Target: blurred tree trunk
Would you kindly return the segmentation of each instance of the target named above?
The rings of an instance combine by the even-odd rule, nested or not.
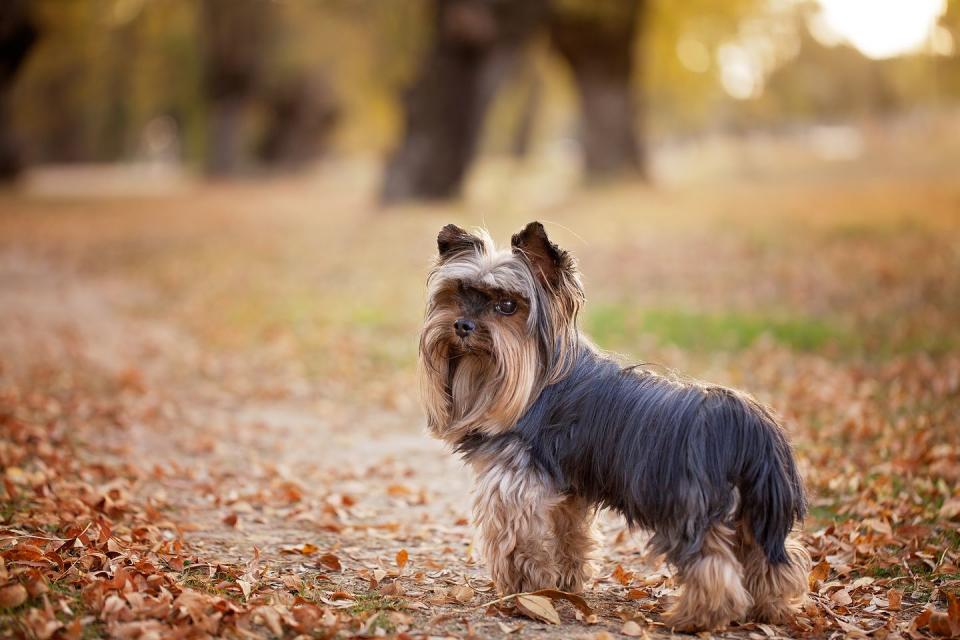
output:
[[[12,91],[17,74],[21,68],[38,35],[37,26],[30,17],[29,0],[4,0],[0,7],[0,182],[9,181],[16,177],[23,168],[24,161],[20,143],[15,134],[12,119]]]
[[[273,13],[270,0],[202,0],[204,91],[209,102],[210,136],[207,158],[207,171],[214,175],[227,175],[236,173],[241,168],[243,152],[244,115],[260,82],[267,59],[267,52],[274,26]]]
[[[543,23],[547,0],[433,0],[433,42],[422,61],[417,77],[404,99],[405,129],[401,143],[388,160],[381,196],[387,203],[413,199],[431,199],[452,197],[458,193],[468,167],[475,155],[485,115],[496,90],[515,64],[531,34]]]
[[[271,84],[270,88],[262,98],[268,114],[264,132],[258,146],[258,158],[267,164],[287,169],[300,169],[321,156],[327,149],[340,115],[340,106],[326,75],[317,73],[309,74],[300,73]]]
[[[550,14],[548,26],[552,45],[570,65],[579,97],[581,112],[581,142],[587,175],[591,178],[602,178],[626,174],[646,176],[645,156],[637,130],[638,112],[631,89],[636,76],[633,61],[633,45],[645,13],[647,0],[608,0],[603,3],[574,5],[570,2],[559,3]]]
[[[511,139],[510,152],[513,157],[519,160],[525,159],[529,154],[533,141],[536,125],[536,121],[539,114],[542,101],[543,83],[539,74],[532,64],[526,64],[522,70],[521,77],[524,92],[519,114],[512,133]]]

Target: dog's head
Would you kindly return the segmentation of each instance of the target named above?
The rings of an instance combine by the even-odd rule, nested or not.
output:
[[[438,256],[428,278],[428,296],[426,316],[420,339],[420,374],[421,390],[430,428],[440,437],[455,443],[471,432],[496,433],[511,428],[545,385],[562,378],[573,362],[578,344],[577,317],[584,297],[573,258],[550,241],[541,223],[532,222],[512,237],[510,249],[497,250],[486,231],[470,233],[454,225],[446,225],[438,235]]]

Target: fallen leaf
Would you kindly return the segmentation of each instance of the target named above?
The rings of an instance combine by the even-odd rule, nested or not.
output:
[[[28,594],[27,590],[22,584],[12,584],[0,588],[0,608],[11,608],[16,607],[22,604],[27,600]]]
[[[893,533],[890,524],[882,520],[874,518],[870,518],[863,521],[863,524],[867,526],[875,532],[884,534],[891,537]]]
[[[831,594],[830,599],[834,602],[839,605],[844,606],[851,604],[853,600],[849,593],[847,589],[839,589]]]
[[[948,614],[947,612],[950,627],[953,635],[960,635],[960,602],[954,594],[947,592],[948,604]]]
[[[946,501],[940,508],[938,513],[939,517],[948,520],[957,519],[960,514],[960,497],[953,497]]]
[[[518,610],[525,615],[533,619],[540,620],[552,624],[560,624],[560,618],[550,599],[544,596],[528,594],[520,594],[514,600]]]
[[[457,585],[450,588],[449,593],[452,598],[458,602],[463,603],[467,603],[474,597],[475,593],[474,589],[467,585]]]
[[[232,512],[224,517],[222,520],[223,523],[231,527],[236,527],[238,523],[238,513]]]
[[[401,570],[407,564],[409,556],[408,552],[404,549],[401,549],[396,555],[395,559],[398,566]]]
[[[808,577],[808,585],[811,591],[816,590],[816,585],[826,579],[829,574],[830,568],[830,564],[826,560],[822,560],[812,568]]]
[[[249,579],[240,578],[236,582],[240,589],[243,594],[244,598],[249,598],[253,588],[253,584]]]
[[[891,589],[887,592],[888,610],[893,611],[899,611],[901,607],[902,597],[902,592],[896,589]]]
[[[650,597],[650,592],[645,589],[630,589],[626,594],[626,598],[629,600],[637,600],[646,598]]]
[[[611,575],[618,582],[622,585],[626,586],[632,579],[634,574],[631,572],[625,571],[622,566],[618,564],[614,569]]]
[[[647,635],[645,629],[636,622],[632,620],[628,620],[623,625],[620,631],[622,634],[633,637],[644,637]]]
[[[317,560],[317,564],[329,570],[336,572],[340,572],[342,569],[339,559],[336,555],[329,553],[320,556]]]
[[[583,615],[588,617],[594,615],[594,612],[583,597],[576,594],[553,589],[545,589],[532,592],[531,595],[542,596],[555,600],[561,599],[569,602],[577,608]]]

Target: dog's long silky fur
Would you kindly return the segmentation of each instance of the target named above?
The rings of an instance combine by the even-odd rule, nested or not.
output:
[[[788,534],[806,513],[803,486],[785,433],[772,413],[748,395],[732,389],[658,374],[638,367],[623,367],[597,350],[578,330],[577,319],[584,296],[573,258],[549,241],[541,224],[532,223],[513,237],[510,251],[498,251],[485,231],[471,234],[450,224],[437,237],[440,255],[428,279],[427,313],[420,340],[420,384],[430,430],[460,454],[477,472],[474,510],[484,555],[501,592],[554,587],[578,590],[590,574],[591,524],[596,507],[618,510],[631,526],[651,531],[650,548],[673,564],[685,589],[667,619],[675,628],[714,628],[747,616],[776,622],[786,619],[805,596],[809,556]],[[516,315],[499,316],[490,309],[505,296],[517,301]],[[470,336],[457,336],[453,322],[468,316],[477,327]]]
[[[512,430],[493,436],[475,434],[456,443],[455,447],[468,461],[474,457],[486,457],[516,441],[530,452],[532,462],[547,474],[561,493],[584,497],[601,506],[619,510],[630,525],[654,531],[650,547],[681,568],[695,558],[711,525],[731,518],[745,522],[771,564],[783,564],[789,560],[783,541],[805,511],[802,485],[789,445],[775,419],[763,406],[742,393],[719,386],[680,381],[638,368],[623,368],[587,346],[581,349],[575,365],[564,379],[545,388]]]

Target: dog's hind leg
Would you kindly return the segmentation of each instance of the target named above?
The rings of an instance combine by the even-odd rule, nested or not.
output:
[[[782,623],[789,621],[799,609],[806,597],[808,590],[807,578],[811,567],[811,561],[808,552],[796,539],[789,537],[784,541],[789,561],[778,564],[771,564],[760,546],[755,543],[752,536],[742,525],[739,530],[740,541],[738,553],[744,568],[744,584],[754,600],[748,615],[750,619],[763,622]]]
[[[479,529],[479,540],[481,552],[488,565],[494,584],[501,593],[512,593],[558,587],[559,575],[555,554],[551,513],[563,499],[553,488],[552,484],[528,459],[525,452],[521,450],[500,452],[496,459],[486,460],[476,466],[478,474],[474,497],[474,517]]]
[[[679,600],[665,615],[666,625],[682,631],[705,630],[726,627],[731,621],[743,619],[752,604],[752,599],[743,582],[743,567],[736,554],[736,536],[731,528],[718,523],[713,525],[706,534],[699,554],[680,568],[679,576],[682,588]]]
[[[594,573],[589,558],[596,545],[594,526],[595,511],[589,502],[572,495],[555,507],[551,513],[553,524],[553,531],[556,543],[556,559],[559,576],[559,586],[562,591],[577,592],[582,590],[585,583]]]

